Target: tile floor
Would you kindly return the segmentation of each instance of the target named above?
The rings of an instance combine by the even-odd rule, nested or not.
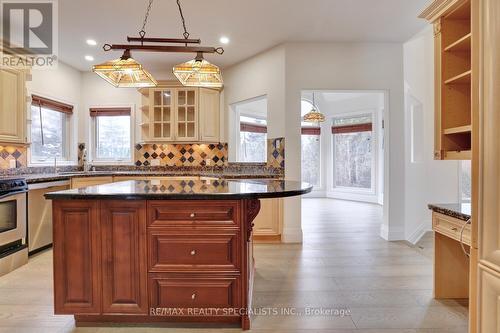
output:
[[[291,311],[338,311],[333,315],[256,315],[252,321],[252,332],[336,333],[467,333],[467,302],[463,300],[436,301],[432,297],[432,234],[428,235],[419,243],[420,247],[413,247],[403,242],[387,242],[378,237],[382,212],[380,206],[327,199],[303,199],[303,222],[304,244],[255,245],[256,275],[253,305],[261,313],[267,309],[282,308]],[[53,316],[52,311],[52,251],[47,251],[29,260],[28,265],[0,278],[0,332],[16,333],[125,332],[137,333],[156,332],[241,332],[234,328],[213,328],[209,329],[172,326],[159,328],[145,327],[121,327],[75,328],[72,316]]]

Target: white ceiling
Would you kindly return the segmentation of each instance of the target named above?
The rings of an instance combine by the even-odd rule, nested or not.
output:
[[[247,101],[241,102],[236,105],[235,106],[241,115],[250,116],[263,119],[267,119],[267,97],[261,97]]]
[[[193,38],[200,38],[204,46],[220,46],[219,39],[222,35],[228,36],[231,40],[229,45],[224,46],[226,51],[222,56],[207,55],[207,59],[223,68],[234,64],[283,42],[403,42],[425,26],[426,22],[416,17],[430,0],[202,0],[181,0],[188,30]],[[143,21],[147,0],[64,0],[59,2],[59,57],[65,62],[83,71],[88,71],[93,63],[98,63],[119,57],[121,53],[117,51],[107,52],[102,51],[101,46],[105,43],[126,43],[126,35],[137,36]],[[147,35],[151,37],[182,37],[182,30],[175,0],[156,0],[153,5],[147,28]],[[153,72],[169,72],[173,64],[191,59],[193,55],[185,54],[146,53],[137,52],[132,55]],[[84,43],[89,37],[97,40],[98,46],[92,47]],[[91,63],[84,60],[84,55],[92,55],[96,60]]]

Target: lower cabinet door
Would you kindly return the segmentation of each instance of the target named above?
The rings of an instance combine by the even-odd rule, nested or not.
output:
[[[54,302],[55,314],[100,314],[101,310],[100,275],[100,254],[101,250],[99,224],[99,206],[97,202],[91,201],[84,201],[65,200],[61,201],[53,201],[53,223],[54,230],[53,249],[54,271]]]
[[[146,229],[146,203],[142,201],[106,201],[101,204],[102,257],[102,283],[102,303],[103,307],[102,312],[106,314],[128,313],[132,314],[148,314],[147,289],[147,268]]]
[[[238,277],[211,277],[201,276],[197,277],[192,274],[188,276],[174,276],[166,274],[150,274],[149,284],[150,294],[150,303],[152,308],[174,308],[179,309],[210,308],[233,309],[240,307],[239,291],[239,281]]]

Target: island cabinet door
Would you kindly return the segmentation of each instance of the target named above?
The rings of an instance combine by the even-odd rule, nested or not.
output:
[[[102,263],[102,283],[102,296],[103,314],[116,314],[120,313],[137,314],[148,314],[147,279],[146,218],[146,201],[105,201],[101,205]]]
[[[99,226],[99,205],[96,201],[54,200],[53,205],[53,243],[55,314],[97,314],[101,313],[100,272],[100,256],[101,248]]]

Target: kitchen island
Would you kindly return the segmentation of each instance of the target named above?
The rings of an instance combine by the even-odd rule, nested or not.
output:
[[[312,187],[304,183],[279,180],[150,180],[146,181],[127,181],[56,192],[46,194],[46,198],[53,200],[54,305],[56,314],[73,314],[78,326],[109,323],[215,322],[220,323],[238,323],[245,330],[250,328],[251,303],[254,267],[252,245],[252,222],[260,210],[260,199],[296,196],[310,192]]]

